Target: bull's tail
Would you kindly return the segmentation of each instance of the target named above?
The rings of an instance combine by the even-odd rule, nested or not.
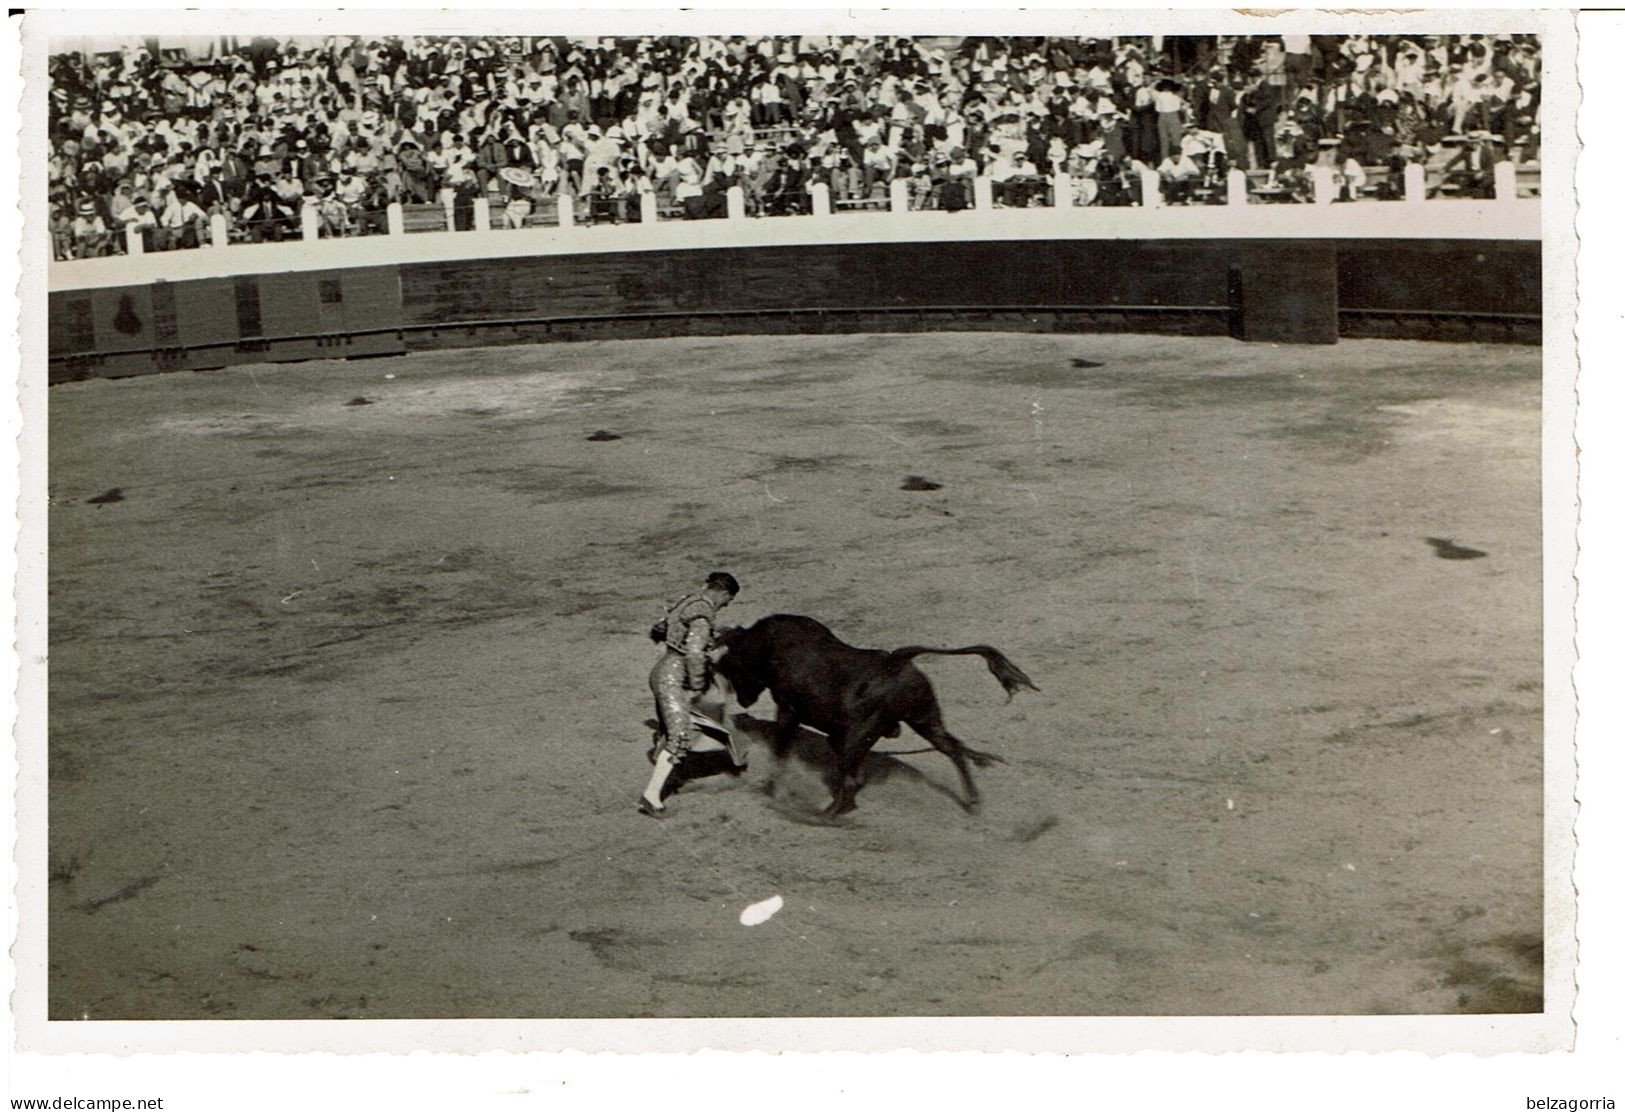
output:
[[[930,654],[945,655],[979,655],[983,657],[990,671],[1002,686],[1010,700],[1023,687],[1036,691],[1040,690],[1027,674],[1014,664],[1000,651],[988,645],[975,645],[956,648],[947,648],[908,646],[893,651],[890,655],[898,659],[908,660],[920,655]]]

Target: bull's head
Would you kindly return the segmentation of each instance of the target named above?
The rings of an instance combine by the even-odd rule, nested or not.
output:
[[[748,708],[760,697],[766,685],[755,669],[742,640],[745,630],[737,627],[725,627],[718,632],[714,642],[721,651],[716,660],[716,670],[730,686],[739,705]]]

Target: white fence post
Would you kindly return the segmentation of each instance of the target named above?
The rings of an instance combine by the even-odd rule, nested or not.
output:
[[[455,192],[448,187],[441,190],[439,197],[444,210],[445,226],[446,231],[456,231],[455,216]]]
[[[742,187],[736,185],[728,188],[726,195],[727,219],[742,219],[746,216],[744,191]]]
[[[1240,169],[1232,169],[1227,173],[1226,184],[1226,205],[1246,205],[1248,201],[1248,178],[1246,172]]]
[[[127,224],[124,230],[127,254],[132,257],[143,255],[145,250],[143,237],[140,230]]]
[[[573,198],[567,194],[562,192],[557,195],[557,203],[558,225],[561,229],[573,227],[575,223],[575,218]]]
[[[1054,174],[1052,181],[1053,195],[1053,208],[1062,209],[1073,207],[1075,203],[1075,199],[1072,187],[1071,176],[1064,171],[1059,171]]]
[[[1146,208],[1156,208],[1162,206],[1162,198],[1160,186],[1160,178],[1156,170],[1138,162],[1141,200],[1142,206]]]
[[[216,247],[223,247],[229,245],[229,226],[226,216],[221,213],[215,213],[210,218],[210,245]]]
[[[814,182],[809,187],[812,212],[813,216],[830,216],[832,211],[829,187],[826,182]]]
[[[319,237],[320,218],[317,206],[307,203],[302,206],[300,215],[301,223],[301,232],[303,240],[307,242],[315,242]]]
[[[489,231],[491,227],[490,218],[490,203],[486,197],[480,196],[473,202],[474,231]]]
[[[991,211],[993,204],[993,184],[990,178],[983,176],[979,176],[974,179],[973,186],[973,199],[975,208],[984,211]]]
[[[405,235],[404,220],[404,212],[402,206],[399,202],[392,202],[387,206],[386,213],[388,235]]]
[[[1313,187],[1314,204],[1323,205],[1331,203],[1336,197],[1336,187],[1334,179],[1334,173],[1331,167],[1317,164],[1310,168]]]
[[[908,181],[901,179],[894,179],[890,184],[889,192],[890,202],[890,212],[895,214],[908,212]]]
[[[1515,200],[1517,196],[1516,167],[1509,159],[1496,162],[1493,169],[1494,179],[1494,194],[1496,200]]]
[[[1424,167],[1418,163],[1408,163],[1404,169],[1404,201],[1414,203],[1419,203],[1426,200],[1426,180]]]
[[[640,221],[645,224],[652,225],[659,220],[658,196],[652,191],[642,191],[639,196],[639,207]]]

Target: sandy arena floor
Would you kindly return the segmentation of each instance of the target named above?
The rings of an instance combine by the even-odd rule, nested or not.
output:
[[[1193,338],[960,334],[667,340],[490,349],[69,384],[50,391],[50,1011],[52,1018],[222,1018],[1364,1013],[1539,1010],[1541,1002],[1541,731],[1538,350],[1376,341],[1290,349]],[[860,646],[996,644],[1043,688],[1010,703],[975,657],[924,658],[953,732],[1010,760],[980,773],[984,812],[961,811],[952,766],[938,754],[873,759],[858,810],[840,827],[805,820],[829,799],[818,739],[807,736],[783,764],[761,743],[748,773],[690,781],[659,824],[632,809],[647,772],[649,627],[662,602],[719,566],[745,584],[729,620],[805,612]],[[778,893],[786,905],[767,925],[742,927],[741,909]],[[739,723],[750,734],[772,718],[766,698]],[[900,489],[909,474],[942,484],[928,493]]]

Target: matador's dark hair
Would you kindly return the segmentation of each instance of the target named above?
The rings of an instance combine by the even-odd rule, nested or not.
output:
[[[739,583],[730,573],[723,571],[718,571],[710,574],[707,578],[705,585],[725,591],[731,596],[738,594],[740,589]]]

